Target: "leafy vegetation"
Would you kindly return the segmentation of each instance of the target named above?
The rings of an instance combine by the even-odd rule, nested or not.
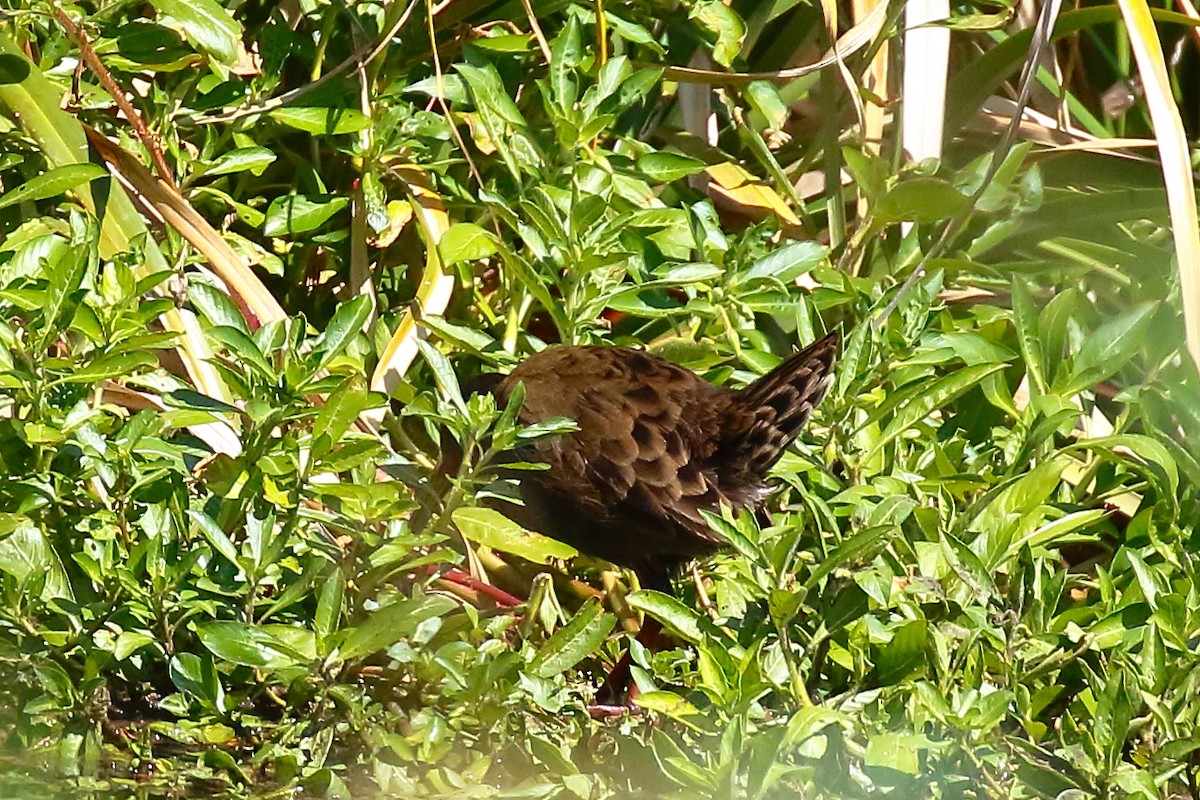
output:
[[[1162,110],[1176,107],[1146,73],[1126,104],[1101,114],[1099,96],[1147,50],[1150,10],[1132,1],[1062,13],[1057,53],[1041,37],[1005,28],[1009,9],[958,7],[944,153],[913,164],[887,111],[921,120],[924,96],[896,96],[899,7],[825,23],[820,6],[703,0],[674,4],[228,4],[199,0],[66,6],[11,0],[0,13],[0,710],[13,765],[0,779],[5,796],[253,796],[556,797],[1198,797],[1200,383],[1182,331],[1196,319],[1180,198],[1195,190],[1160,162],[1117,148],[1153,131],[1169,165]],[[562,434],[569,422],[519,429],[514,411],[460,388],[480,372],[503,371],[548,342],[642,345],[723,384],[741,386],[829,328],[845,334],[836,385],[800,442],[776,469],[771,526],[727,515],[710,521],[731,545],[665,596],[477,505],[499,486],[493,463],[523,439]],[[982,102],[1015,78],[1031,41],[1042,58],[1074,58],[1077,69],[1032,104],[1075,123],[1054,132],[1027,120],[1016,144],[986,128]],[[598,720],[587,713],[601,675],[630,647],[642,713]],[[654,652],[630,640],[642,613],[662,621],[673,640]],[[843,60],[821,58],[834,31]]]

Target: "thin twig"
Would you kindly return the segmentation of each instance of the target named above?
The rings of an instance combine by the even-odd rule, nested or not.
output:
[[[434,21],[437,11],[427,3],[427,26],[429,35],[437,89],[437,95],[435,99],[448,123],[450,132],[467,164],[469,171],[476,182],[481,188],[486,187],[483,179],[452,116],[448,105],[445,100],[444,73],[438,49]],[[497,224],[496,230],[499,236],[499,229]]]
[[[320,77],[310,83],[255,105],[225,113],[195,117],[191,121],[196,124],[210,124],[233,121],[245,117],[267,112],[286,105],[315,90],[330,80],[354,68],[361,69],[378,57],[409,20],[419,0],[409,0],[409,5],[393,26],[372,46],[365,46],[355,51],[350,56]]]
[[[549,65],[552,59],[552,53],[550,47],[546,38],[538,23],[534,10],[531,4],[530,0],[521,0],[522,5],[536,40],[548,65]]]
[[[105,90],[114,100],[131,124],[137,137],[146,148],[160,178],[174,189],[178,188],[172,172],[167,164],[156,134],[151,131],[140,114],[129,99],[129,95],[123,90],[104,65],[92,47],[88,35],[56,4],[52,9],[53,16],[79,46],[82,60],[97,77]]]

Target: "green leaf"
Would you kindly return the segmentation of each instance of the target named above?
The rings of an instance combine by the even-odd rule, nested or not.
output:
[[[1055,386],[1056,391],[1065,396],[1070,396],[1087,389],[1114,374],[1126,365],[1134,355],[1143,350],[1145,346],[1144,337],[1160,304],[1154,302],[1141,304],[1106,322],[1084,340],[1083,344],[1073,361],[1070,376],[1062,386]]]
[[[829,255],[829,248],[821,243],[810,241],[791,242],[776,249],[753,264],[746,272],[744,277],[749,280],[770,278],[782,282],[789,282],[823,264]]]
[[[1108,453],[1127,460],[1131,458],[1135,460],[1158,468],[1158,481],[1166,480],[1158,488],[1166,501],[1175,498],[1180,488],[1177,463],[1167,448],[1159,442],[1148,436],[1137,434],[1117,434],[1112,436],[1081,440],[1071,445],[1069,449],[1078,449],[1093,450]]]
[[[264,170],[277,159],[275,153],[264,147],[255,146],[233,149],[218,155],[203,171],[204,177],[213,177],[247,171],[256,176],[260,176]]]
[[[728,639],[707,618],[703,618],[694,610],[675,598],[654,590],[642,590],[628,596],[627,600],[631,606],[648,614],[659,620],[671,633],[693,644],[698,644],[708,636],[715,636],[717,641]]]
[[[1005,364],[969,366],[934,381],[900,407],[871,448],[868,458],[916,424],[927,417],[931,412],[944,406],[968,391],[988,376],[1005,368]]]
[[[195,698],[210,709],[220,713],[224,712],[224,692],[211,657],[202,657],[193,653],[179,653],[170,660],[169,667],[169,674],[173,684],[182,692]]]
[[[661,183],[667,183],[703,171],[707,165],[702,161],[682,155],[673,153],[659,152],[641,156],[637,161],[637,168],[648,180]]]
[[[164,19],[159,20],[169,27],[177,27],[189,41],[220,61],[230,65],[236,62],[238,57],[238,47],[242,34],[241,25],[215,0],[151,0],[152,4]]]
[[[331,445],[338,442],[361,412],[372,405],[372,395],[367,391],[362,379],[357,379],[328,396],[314,422],[312,433],[314,441],[322,436],[327,437]]]
[[[701,26],[715,35],[713,46],[713,58],[720,66],[730,67],[739,54],[746,31],[745,24],[739,15],[731,8],[718,0],[700,0],[691,7],[689,18],[694,20]]]
[[[578,95],[578,81],[576,70],[583,57],[582,40],[578,18],[574,15],[570,15],[562,29],[552,44],[549,77],[552,98],[560,109],[569,112],[574,109]]]
[[[572,667],[598,647],[613,629],[616,619],[613,615],[604,613],[598,598],[589,598],[563,628],[555,632],[537,652],[530,664],[530,671],[538,677],[547,678],[556,676]]]
[[[574,547],[542,535],[527,531],[496,510],[485,508],[465,508],[456,510],[451,516],[455,524],[467,539],[499,551],[509,553],[535,563],[546,564],[554,560],[565,560],[577,556],[578,552]]]
[[[163,394],[164,403],[172,407],[203,411],[238,415],[242,413],[237,407],[194,391],[189,389],[180,389]]]
[[[339,569],[332,569],[322,586],[319,596],[314,622],[314,628],[320,650],[324,653],[330,638],[338,629],[340,623],[344,601],[344,577]]]
[[[286,107],[273,110],[269,115],[274,119],[286,125],[314,135],[337,135],[359,132],[371,127],[373,123],[370,117],[355,109],[320,107]]]
[[[336,214],[348,206],[348,198],[332,195],[289,195],[273,200],[267,210],[263,227],[263,234],[267,236],[293,236],[317,229]]]
[[[1012,542],[1008,549],[1008,555],[1015,555],[1021,548],[1028,546],[1032,548],[1052,546],[1077,530],[1088,527],[1108,515],[1104,509],[1088,509],[1069,513],[1058,519],[1047,523],[1017,540]]]
[[[454,67],[468,84],[472,98],[477,108],[487,111],[514,128],[523,129],[526,124],[520,110],[509,96],[499,75],[494,66],[480,67],[457,62]],[[503,131],[492,131],[493,135],[500,135]]]
[[[667,691],[652,691],[638,694],[636,701],[638,706],[647,710],[657,712],[676,719],[683,719],[700,713],[696,706],[677,694]]]
[[[78,186],[103,177],[107,174],[103,167],[89,163],[80,163],[53,168],[0,196],[0,209],[22,202],[41,200],[57,196]]]
[[[208,321],[213,326],[224,326],[238,329],[249,338],[251,333],[242,312],[227,293],[211,285],[191,279],[188,286],[188,296],[193,305]]]
[[[435,380],[442,391],[462,414],[467,415],[467,410],[456,375],[449,361],[444,354],[423,338],[417,337],[416,342],[419,351],[434,373]]]
[[[44,350],[67,329],[82,298],[79,291],[86,276],[97,267],[98,259],[96,245],[98,230],[95,219],[76,214],[72,220],[73,235],[71,248],[48,274],[48,285],[45,293],[39,349]]]
[[[239,362],[254,367],[261,377],[267,380],[274,380],[276,372],[273,367],[267,360],[254,341],[241,328],[222,326],[211,327],[207,332],[209,336],[222,344],[233,358],[234,362]]]
[[[925,177],[906,180],[891,188],[880,200],[873,211],[881,221],[890,222],[906,221],[919,222],[935,222],[951,218],[960,212],[968,203],[969,199],[948,182],[937,178]]]
[[[113,657],[121,662],[143,647],[156,641],[154,637],[146,633],[135,631],[122,631],[116,638],[113,650]]]
[[[373,612],[364,623],[350,630],[339,651],[340,656],[347,661],[379,652],[404,638],[412,636],[424,620],[444,616],[458,607],[458,602],[442,595],[430,595],[394,602]]]
[[[928,636],[928,623],[923,620],[913,620],[900,627],[893,635],[891,641],[884,645],[876,659],[876,679],[881,686],[891,686],[912,675],[924,666],[926,655],[926,644]]]
[[[229,537],[217,524],[211,517],[198,510],[188,509],[188,514],[204,536],[219,554],[225,557],[231,564],[238,565],[238,550]]]
[[[324,332],[316,344],[315,348],[319,355],[316,371],[319,372],[324,369],[339,355],[344,351],[349,344],[363,329],[372,312],[371,298],[364,295],[355,298],[340,305],[334,314]]]
[[[128,376],[157,366],[158,362],[152,353],[143,351],[129,352],[103,355],[90,363],[72,370],[62,377],[52,381],[51,385],[93,383],[121,376]]]
[[[920,746],[926,742],[925,737],[914,734],[890,733],[877,733],[870,737],[864,755],[864,763],[869,767],[884,767],[914,776],[921,773]]]
[[[438,245],[439,250],[446,265],[450,265],[465,261],[472,261],[487,258],[495,254],[498,250],[494,236],[476,224],[459,222],[451,226],[443,236]]]
[[[897,532],[895,525],[880,525],[863,530],[844,540],[826,557],[815,566],[803,584],[808,591],[815,589],[820,580],[837,568],[866,560],[887,543],[891,535]]]
[[[268,632],[256,626],[234,621],[213,621],[196,624],[195,629],[201,644],[221,660],[235,664],[263,669],[281,669],[298,666],[305,661],[302,655]]]
[[[0,570],[13,576],[22,587],[39,580],[41,600],[60,598],[70,599],[74,596],[61,561],[42,529],[23,516],[15,515],[0,515],[0,533],[7,533],[0,540]]]

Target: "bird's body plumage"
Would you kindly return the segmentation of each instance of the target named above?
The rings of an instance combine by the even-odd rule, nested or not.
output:
[[[717,511],[723,503],[737,510],[756,507],[766,494],[765,475],[799,431],[830,386],[838,342],[831,333],[741,391],[712,385],[688,370],[656,356],[627,348],[557,346],[529,357],[492,390],[503,405],[519,382],[526,391],[519,419],[528,425],[563,416],[577,421],[578,431],[537,441],[516,454],[521,460],[546,463],[547,470],[519,472],[521,507],[507,502],[497,508],[525,527],[571,544],[581,551],[633,569],[645,585],[666,589],[670,574],[685,561],[714,552],[725,544],[708,526],[700,511]]]

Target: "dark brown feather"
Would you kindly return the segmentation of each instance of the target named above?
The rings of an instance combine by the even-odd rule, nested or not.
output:
[[[514,455],[521,460],[547,463],[549,470],[517,473],[523,506],[502,502],[497,508],[527,528],[569,543],[584,552],[636,570],[644,584],[666,590],[670,573],[686,560],[714,552],[725,543],[709,529],[700,511],[717,511],[723,502],[737,510],[757,507],[766,493],[765,475],[798,433],[830,386],[838,342],[837,334],[829,334],[741,391],[713,386],[686,369],[649,354],[627,348],[558,346],[531,356],[491,390],[503,404],[519,382],[524,384],[525,396],[520,418],[527,425],[562,416],[576,420],[580,430],[541,441]]]

